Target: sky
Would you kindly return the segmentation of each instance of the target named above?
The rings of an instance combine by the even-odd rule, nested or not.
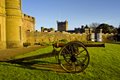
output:
[[[68,20],[68,28],[69,30],[73,30],[75,28],[81,27],[81,25],[89,25],[93,23],[97,23],[101,24],[102,23],[106,23],[114,26],[117,27],[120,25],[120,0],[22,0],[22,9],[23,13],[27,14],[36,18],[36,26],[35,24],[36,30],[40,30],[40,29],[42,26],[47,28],[51,28],[57,29],[57,21],[63,21]]]

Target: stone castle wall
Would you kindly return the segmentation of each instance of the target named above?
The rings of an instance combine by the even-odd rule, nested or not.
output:
[[[31,43],[33,45],[35,43],[47,43],[56,42],[60,40],[64,40],[62,39],[69,41],[75,41],[76,40],[84,42],[87,41],[86,37],[87,39],[87,35],[85,33],[81,34],[72,34],[65,32],[31,32],[27,34],[27,43]]]
[[[23,47],[23,44],[26,40],[26,31],[34,31],[35,25],[35,18],[28,15],[23,14],[23,13],[21,9],[21,0],[0,0],[0,49],[10,48]]]
[[[29,32],[34,31],[35,31],[35,18],[25,14],[22,15],[23,19],[22,17],[23,21],[22,31],[23,33],[23,42],[26,42],[27,38],[26,34]]]
[[[13,47],[21,47],[22,45],[22,33],[21,35],[22,27],[22,13],[21,9],[20,0],[6,0],[6,38],[7,46],[8,48]]]
[[[27,33],[27,39],[26,43],[31,43],[33,45],[36,43],[47,43],[56,42],[60,40],[64,40],[62,39],[69,41],[75,41],[75,40],[83,42],[87,42],[88,41],[87,38],[87,34],[85,33],[79,34],[81,33],[75,34],[73,34],[65,32],[40,32],[36,31],[38,32],[31,32]],[[106,42],[113,41],[113,38],[111,38],[115,35],[113,34],[105,34],[101,33],[103,34],[99,33],[97,35],[101,36],[98,38],[97,39],[98,42]],[[92,36],[94,35],[95,36],[95,33],[92,33],[93,35],[91,35],[91,42],[93,39],[93,43],[95,40],[96,42],[95,37]]]

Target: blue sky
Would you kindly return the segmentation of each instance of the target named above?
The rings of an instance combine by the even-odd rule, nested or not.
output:
[[[43,26],[48,28],[52,27],[56,29],[57,29],[57,25],[56,21],[63,21],[68,20],[69,27],[68,29],[70,30],[75,28],[76,27],[80,27],[82,25],[90,25],[92,23],[107,23],[116,27],[118,27],[120,24],[120,0],[22,0],[22,11],[27,14],[35,17],[36,19],[36,29],[40,30],[40,27]]]

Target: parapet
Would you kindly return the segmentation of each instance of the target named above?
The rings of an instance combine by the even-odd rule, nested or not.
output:
[[[64,22],[62,21],[57,21],[58,24],[65,24],[69,22],[66,20]]]
[[[26,20],[33,22],[35,22],[35,17],[29,16],[31,15],[23,14],[23,18]]]

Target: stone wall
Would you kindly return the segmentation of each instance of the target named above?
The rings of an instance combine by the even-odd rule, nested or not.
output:
[[[83,42],[87,42],[87,34],[85,33],[79,34],[81,33],[77,34],[74,34],[73,32],[73,34],[65,32],[41,32],[35,31],[37,32],[31,32],[27,33],[27,41],[24,43],[31,43],[33,45],[36,43],[47,43],[56,42],[60,40],[75,41],[75,40]],[[98,40],[98,42],[104,42],[113,41],[113,38],[111,38],[115,35],[113,34],[100,34],[102,33],[98,34],[100,33],[96,34],[99,35],[99,38],[97,38]],[[96,38],[92,36],[94,35],[91,35],[91,42],[93,39],[92,38]],[[95,39],[94,41],[96,41]]]
[[[22,47],[22,32],[21,34],[22,28],[22,12],[21,7],[20,0],[5,0],[6,6],[6,39],[7,47],[9,48]]]
[[[107,34],[102,34],[102,41],[105,42],[110,42],[115,41],[115,37],[113,36],[116,34],[110,33],[112,34],[105,33]]]
[[[26,37],[27,32],[31,32],[35,31],[35,18],[31,16],[24,14],[22,16],[23,23],[22,28],[22,32],[23,36],[22,34],[23,38],[23,42],[26,42],[27,38],[26,39],[27,35]]]
[[[72,34],[65,32],[31,32],[27,34],[27,39],[26,43],[32,43],[30,44],[39,43],[47,43],[56,42],[60,40],[64,40],[63,39],[68,41],[72,41],[76,40],[81,41],[86,41],[87,39],[86,38],[86,34],[85,33],[81,34]]]
[[[35,18],[25,14],[23,14],[21,7],[21,0],[0,0],[0,49],[10,48],[23,47],[23,43],[26,42],[27,38],[26,34],[28,30],[30,33],[31,31],[35,31]]]

